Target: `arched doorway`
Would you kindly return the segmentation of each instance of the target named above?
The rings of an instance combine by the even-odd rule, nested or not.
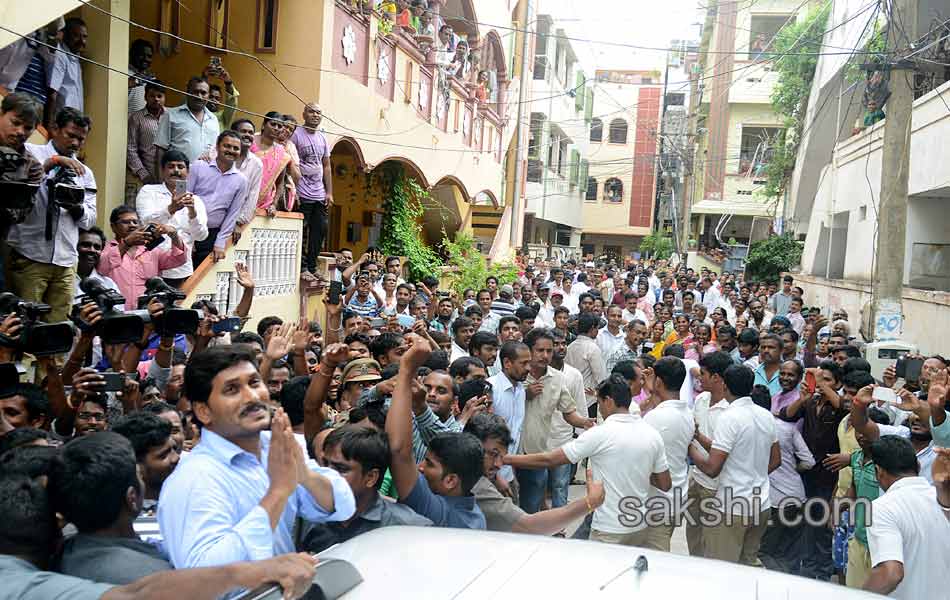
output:
[[[471,197],[462,182],[454,176],[446,176],[439,180],[432,188],[430,192],[430,200],[425,207],[425,212],[423,218],[423,229],[424,239],[434,248],[441,246],[443,235],[452,238],[460,231],[471,229],[470,215],[470,205]]]

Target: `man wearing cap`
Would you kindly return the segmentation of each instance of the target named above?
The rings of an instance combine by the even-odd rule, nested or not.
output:
[[[492,301],[490,308],[491,312],[499,316],[499,318],[507,316],[513,315],[515,310],[514,293],[513,287],[509,284],[505,284],[499,289],[498,298]]]
[[[365,390],[371,388],[382,379],[380,366],[376,360],[369,358],[361,358],[348,362],[342,372],[338,403],[337,407],[338,411],[343,412],[357,406],[361,393]]]

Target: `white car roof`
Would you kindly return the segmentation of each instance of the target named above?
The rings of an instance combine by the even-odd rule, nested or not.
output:
[[[342,597],[346,600],[409,598],[416,600],[485,600],[490,598],[564,600],[654,598],[668,600],[699,598],[706,600],[865,600],[880,596],[835,585],[761,569],[633,547],[531,535],[430,527],[382,527],[327,550],[319,556],[340,558],[355,564],[365,581]],[[633,568],[639,557],[644,556],[648,567],[641,574]]]

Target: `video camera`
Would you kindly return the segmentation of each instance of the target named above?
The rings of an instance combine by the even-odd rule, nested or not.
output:
[[[50,205],[68,210],[71,208],[82,205],[86,189],[82,186],[76,184],[76,174],[71,168],[61,166],[55,170],[54,175],[47,180],[47,184],[49,192]]]
[[[154,277],[147,280],[145,293],[138,299],[138,306],[140,310],[146,309],[152,300],[158,300],[164,305],[163,314],[154,320],[155,330],[158,334],[168,336],[178,334],[195,334],[204,315],[202,311],[177,307],[174,302],[186,299],[186,294],[170,286],[162,279],[158,277]]]
[[[34,202],[34,197],[39,188],[39,184],[33,184],[16,180],[28,176],[23,168],[28,162],[26,157],[7,146],[0,146],[0,194],[3,198],[4,208],[26,212],[32,209]]]
[[[84,293],[73,308],[71,319],[80,329],[89,330],[91,325],[81,320],[81,306],[89,301],[94,301],[102,315],[102,319],[94,326],[97,334],[104,343],[111,344],[140,342],[143,336],[145,324],[148,320],[148,313],[126,313],[116,308],[125,305],[125,298],[114,290],[105,287],[99,279],[87,278],[80,282],[80,288]]]
[[[46,356],[68,352],[73,344],[74,331],[70,322],[46,323],[38,321],[42,316],[50,313],[52,309],[49,305],[24,301],[10,292],[0,293],[0,315],[17,314],[22,324],[18,335],[11,337],[0,333],[0,344],[36,356]]]

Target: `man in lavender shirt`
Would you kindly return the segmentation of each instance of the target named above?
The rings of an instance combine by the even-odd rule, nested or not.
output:
[[[216,157],[211,161],[197,160],[192,163],[187,182],[187,190],[203,199],[207,214],[208,237],[203,241],[195,241],[193,255],[194,268],[197,269],[206,256],[213,253],[213,260],[216,262],[224,258],[227,243],[231,236],[247,195],[248,180],[237,168],[235,162],[241,152],[241,140],[239,135],[231,130],[227,130],[218,135],[216,147]]]
[[[291,138],[299,153],[301,177],[297,184],[297,190],[300,201],[300,209],[304,216],[307,241],[305,249],[305,271],[311,274],[315,271],[317,259],[327,233],[328,225],[328,208],[333,206],[332,185],[332,172],[330,162],[330,148],[324,136],[317,129],[322,119],[322,109],[313,102],[305,106],[303,113],[304,126],[297,128]]]

